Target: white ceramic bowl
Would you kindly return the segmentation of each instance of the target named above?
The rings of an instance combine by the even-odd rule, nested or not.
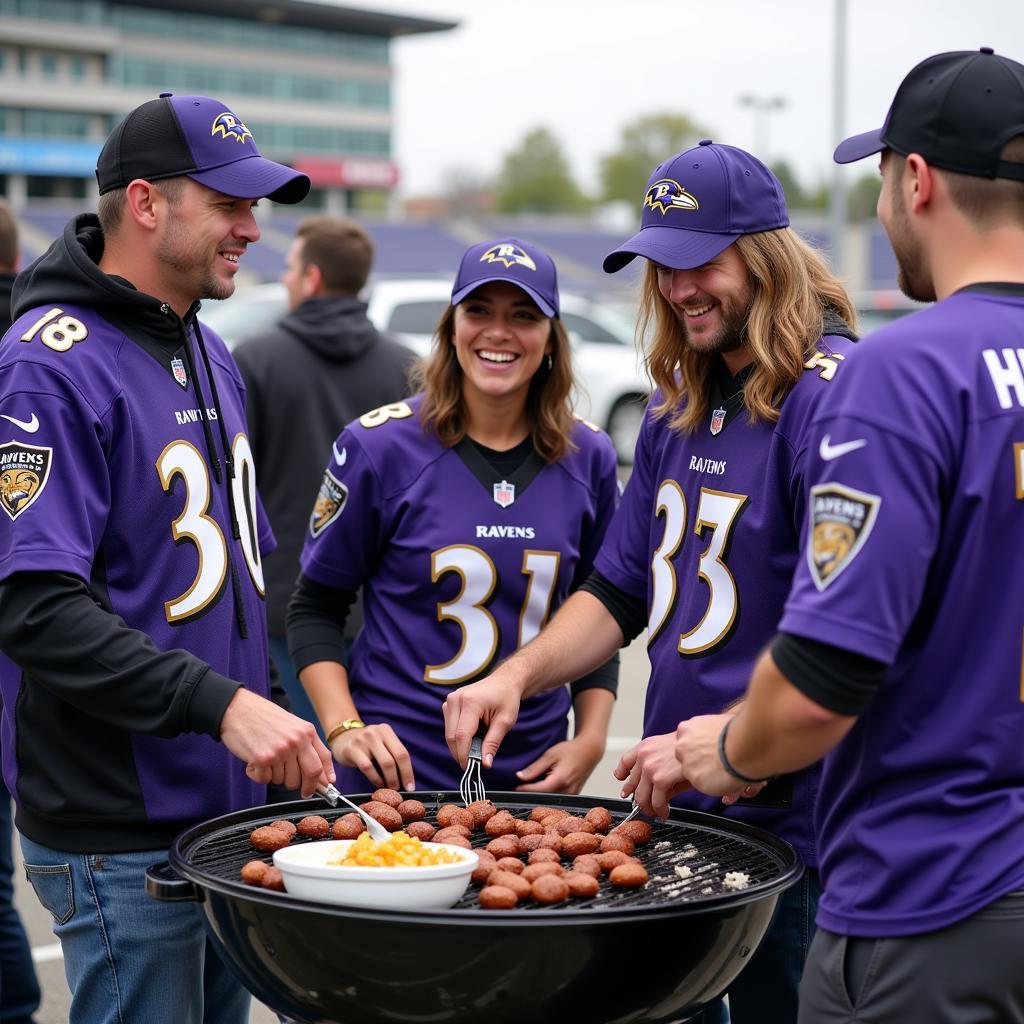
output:
[[[329,865],[327,861],[344,855],[353,840],[323,840],[284,848],[273,852],[274,864],[281,870],[288,895],[321,902],[393,910],[431,909],[451,907],[465,892],[478,861],[476,852],[457,846],[445,844],[430,844],[458,855],[460,859],[456,863],[417,867],[364,867]]]

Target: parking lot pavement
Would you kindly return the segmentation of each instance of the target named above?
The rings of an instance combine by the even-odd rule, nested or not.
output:
[[[613,715],[606,754],[584,789],[584,794],[617,798],[619,793],[618,782],[611,774],[622,753],[636,742],[641,733],[643,704],[649,670],[644,635],[622,652],[619,695]],[[26,928],[36,959],[36,967],[43,993],[43,1002],[35,1018],[38,1024],[67,1024],[70,998],[63,970],[59,947],[52,933],[49,917],[36,900],[25,878],[20,865],[20,852],[15,843],[15,902]],[[254,1005],[249,1024],[277,1024],[277,1016],[263,1005]]]

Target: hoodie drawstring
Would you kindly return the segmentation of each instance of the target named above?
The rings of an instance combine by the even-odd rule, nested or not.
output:
[[[205,399],[202,392],[194,358],[189,341],[188,330],[183,321],[179,320],[180,331],[189,378],[196,396],[199,409],[200,419],[202,423],[207,451],[216,481],[219,485],[222,481],[220,460],[215,445],[206,410]]]
[[[216,383],[198,320],[193,320],[193,328],[210,385],[213,406],[217,411],[218,425],[224,452],[224,458],[229,482],[233,481],[235,474],[235,468],[233,451],[221,411]],[[228,490],[229,498],[229,504],[233,539],[240,540],[240,533],[234,501],[233,486]]]
[[[213,406],[217,413],[217,420],[223,448],[228,480],[227,492],[229,512],[233,539],[237,541],[241,537],[234,496],[235,463],[232,449],[221,408],[215,379],[198,320],[194,318],[192,323],[197,342],[210,385]],[[236,616],[241,636],[245,639],[248,634],[239,578],[234,558],[230,551],[229,544],[229,563],[236,609]]]
[[[211,389],[211,401],[219,427],[228,476],[227,485],[227,499],[233,539],[238,540],[240,536],[233,493],[234,462],[212,370],[197,320],[193,315],[192,323]],[[189,376],[199,407],[199,416],[202,423],[207,451],[217,485],[222,483],[221,462],[216,447],[190,341],[188,326],[185,320],[179,317],[178,322]],[[243,602],[240,581],[231,542],[226,547],[237,623],[240,635],[245,640],[248,636],[247,622]],[[165,315],[174,315],[168,304],[164,304],[161,308]]]

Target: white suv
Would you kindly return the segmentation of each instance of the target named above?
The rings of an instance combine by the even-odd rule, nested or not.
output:
[[[642,371],[642,362],[634,344],[633,327],[619,311],[574,294],[561,292],[561,319],[571,339],[578,394],[573,397],[577,413],[608,431],[621,464],[631,464],[638,431],[649,394],[649,384]],[[421,356],[429,351],[434,330],[450,298],[451,283],[446,279],[378,279],[367,289],[368,317],[379,329],[392,335]],[[285,313],[286,299],[282,284],[269,284],[238,290],[231,299],[205,305],[200,318],[214,328],[231,346],[271,325]]]

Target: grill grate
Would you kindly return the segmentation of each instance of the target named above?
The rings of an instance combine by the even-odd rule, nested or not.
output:
[[[652,840],[634,852],[650,875],[647,885],[637,890],[615,889],[603,877],[598,895],[591,898],[576,898],[554,907],[527,902],[518,906],[515,912],[551,911],[623,910],[718,901],[727,896],[754,895],[793,867],[780,851],[754,838],[730,833],[735,824],[723,818],[723,827],[671,820],[652,823]],[[237,885],[243,892],[252,890],[239,880],[241,866],[255,858],[272,864],[272,855],[255,852],[248,842],[251,831],[284,816],[296,821],[307,813],[318,813],[332,823],[349,809],[318,808],[288,813],[282,805],[275,814],[273,808],[259,808],[267,812],[241,823],[205,833],[180,851],[183,858],[194,870]],[[521,803],[495,799],[496,806],[522,819],[545,801]],[[476,900],[480,888],[472,885],[451,911],[482,912]],[[415,795],[427,805],[427,820],[436,825],[436,813],[441,804],[453,802],[452,794],[441,793],[432,802],[423,794]],[[559,801],[549,805],[583,817],[590,807],[603,805],[596,800],[577,806]],[[742,872],[750,879],[740,891],[724,885],[728,872]],[[471,840],[475,849],[484,847],[492,838],[476,831]],[[292,845],[311,841],[295,835]],[[626,814],[611,812],[616,824]]]

